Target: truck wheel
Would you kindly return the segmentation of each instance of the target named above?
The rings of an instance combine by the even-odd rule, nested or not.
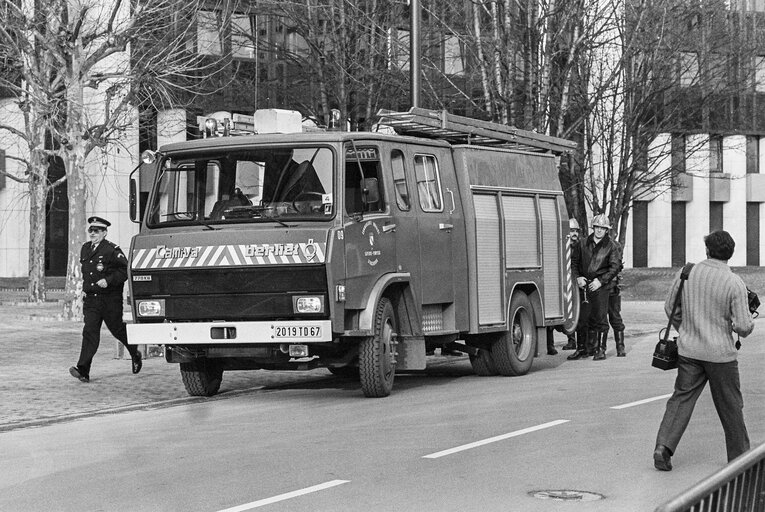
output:
[[[477,355],[470,355],[469,357],[474,373],[479,376],[494,376],[498,373],[490,350],[484,349],[480,349]]]
[[[222,381],[223,370],[215,364],[205,360],[199,360],[194,362],[184,363],[180,363],[180,370],[185,389],[190,396],[214,396],[218,391]]]
[[[374,336],[365,339],[361,342],[359,354],[359,374],[363,392],[366,397],[384,397],[389,395],[392,389],[395,373],[394,335],[398,331],[392,305],[387,298],[382,298],[377,305],[374,322]]]
[[[515,293],[512,297],[509,310],[509,331],[504,333],[492,347],[492,356],[499,374],[507,376],[517,376],[526,374],[532,366],[537,340],[537,333],[532,306],[526,294],[522,293]]]

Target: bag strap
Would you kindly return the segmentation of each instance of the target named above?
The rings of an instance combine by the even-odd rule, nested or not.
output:
[[[680,283],[677,291],[672,310],[671,315],[670,315],[667,328],[665,330],[663,341],[667,341],[671,327],[672,320],[679,304],[681,296],[684,283],[688,278],[690,272],[694,265],[694,263],[686,263],[681,272],[680,279]]]

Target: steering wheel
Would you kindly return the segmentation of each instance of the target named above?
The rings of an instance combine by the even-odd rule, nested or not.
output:
[[[292,200],[292,205],[295,211],[301,212],[296,203],[303,197],[317,197],[321,200],[325,194],[311,191],[302,191]],[[313,207],[310,208],[313,209]]]

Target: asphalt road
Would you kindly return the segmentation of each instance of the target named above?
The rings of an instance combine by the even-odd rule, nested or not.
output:
[[[634,338],[628,357],[568,362],[564,358],[540,356],[529,375],[517,378],[475,377],[464,357],[421,374],[398,375],[392,396],[382,399],[363,399],[357,383],[332,377],[270,389],[253,390],[222,399],[104,415],[0,433],[0,511],[181,511],[228,512],[250,510],[289,511],[648,511],[725,465],[724,437],[707,390],[673,459],[675,468],[670,474],[654,470],[651,455],[656,433],[675,374],[649,367],[655,334]],[[761,370],[765,356],[765,332],[756,332],[746,342],[740,361],[747,421],[753,445],[765,442],[765,375]],[[587,491],[595,501],[540,499],[535,491]]]

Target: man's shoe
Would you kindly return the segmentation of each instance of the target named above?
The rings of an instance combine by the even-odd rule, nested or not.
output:
[[[563,346],[562,345],[562,350],[576,350],[576,341],[574,340],[569,340],[568,343]]]
[[[69,371],[72,376],[76,378],[82,382],[88,383],[89,381],[89,377],[81,374],[77,367],[73,366],[74,367],[70,367]]]
[[[587,351],[583,349],[577,349],[575,352],[567,357],[567,360],[575,360],[584,358],[588,357]]]
[[[547,355],[557,355],[558,353],[558,351],[552,346],[548,346],[547,351]]]
[[[664,471],[672,471],[671,456],[667,447],[661,445],[657,445],[654,451],[653,455],[654,461],[654,465],[657,470]]]
[[[131,356],[132,362],[132,373],[134,374],[138,374],[142,368],[142,355],[140,351],[137,351],[135,356]]]

